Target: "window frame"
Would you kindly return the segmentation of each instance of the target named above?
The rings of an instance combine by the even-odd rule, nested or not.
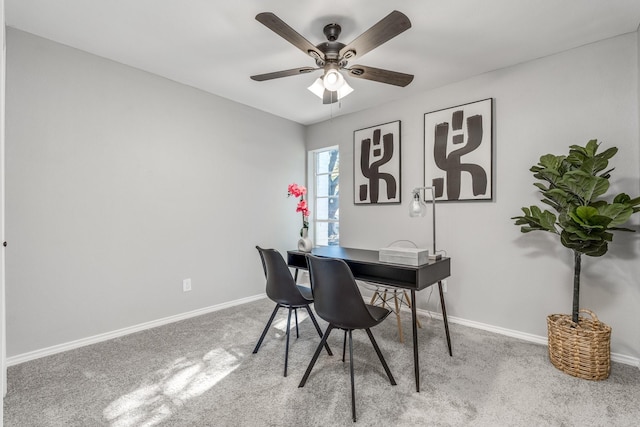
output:
[[[312,213],[312,220],[310,225],[311,229],[312,239],[315,246],[329,246],[328,242],[322,245],[318,244],[318,234],[319,229],[318,224],[337,224],[339,229],[339,219],[318,219],[318,201],[321,199],[328,199],[333,198],[337,200],[339,205],[340,195],[339,191],[340,161],[340,153],[338,144],[310,151],[308,158],[308,182],[312,185],[308,185],[308,189],[312,190],[307,202],[311,205]],[[317,161],[318,155],[325,152],[329,152],[335,150],[338,152],[337,172],[338,176],[338,194],[334,196],[318,196],[317,182],[318,176],[334,174],[336,171],[318,173],[317,166]],[[339,230],[338,237],[336,245],[339,245]]]

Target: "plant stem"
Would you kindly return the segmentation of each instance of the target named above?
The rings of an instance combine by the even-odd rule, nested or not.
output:
[[[573,251],[574,253],[574,279],[573,296],[573,300],[572,319],[574,323],[578,323],[579,305],[580,282],[581,266],[581,253],[577,251]]]

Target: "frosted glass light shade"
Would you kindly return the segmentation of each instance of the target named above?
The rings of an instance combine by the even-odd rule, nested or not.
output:
[[[426,210],[427,206],[421,199],[419,193],[415,192],[413,200],[409,203],[409,213],[410,217],[424,217],[426,214]]]
[[[341,88],[341,87],[345,82],[344,78],[341,73],[340,73],[335,69],[329,69],[325,74],[323,80],[324,86],[327,90],[332,91],[336,91]]]
[[[341,87],[337,90],[338,94],[338,99],[342,99],[343,98],[352,92],[353,92],[353,89],[345,80]]]
[[[322,80],[322,78],[317,78],[312,85],[308,87],[308,91],[309,90],[317,96],[322,99],[323,98],[323,94],[325,89]]]

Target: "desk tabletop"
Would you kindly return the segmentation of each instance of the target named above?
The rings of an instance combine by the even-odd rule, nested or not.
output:
[[[450,276],[450,258],[444,258],[437,260],[431,260],[427,263],[419,266],[413,266],[379,261],[379,252],[375,250],[348,248],[337,246],[313,247],[311,254],[315,255],[344,260],[349,266],[356,279],[405,288],[418,290],[423,289],[445,278]],[[292,267],[306,269],[306,260],[304,252],[292,250],[287,252],[288,258],[288,265]]]

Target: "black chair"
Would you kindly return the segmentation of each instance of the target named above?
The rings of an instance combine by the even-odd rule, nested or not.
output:
[[[255,246],[260,255],[266,279],[266,292],[268,297],[277,304],[252,353],[257,353],[274,319],[279,308],[289,308],[286,330],[286,347],[285,352],[284,375],[286,378],[287,374],[289,344],[291,315],[294,311],[296,326],[296,338],[299,338],[298,325],[297,309],[305,307],[320,337],[322,337],[322,332],[309,306],[313,301],[312,293],[310,288],[297,285],[288,267],[281,254],[276,249],[265,249]],[[333,355],[327,343],[325,346],[329,355]]]
[[[341,329],[345,331],[345,342],[343,346],[343,363],[344,361],[344,349],[347,333],[349,339],[352,415],[353,421],[356,422],[355,395],[353,357],[352,330],[364,328],[392,385],[396,385],[395,380],[369,328],[380,324],[391,312],[384,308],[367,304],[364,301],[349,267],[342,259],[324,258],[307,254],[306,256],[310,275],[316,313],[329,324],[298,387],[304,386],[321,351],[333,329]]]

